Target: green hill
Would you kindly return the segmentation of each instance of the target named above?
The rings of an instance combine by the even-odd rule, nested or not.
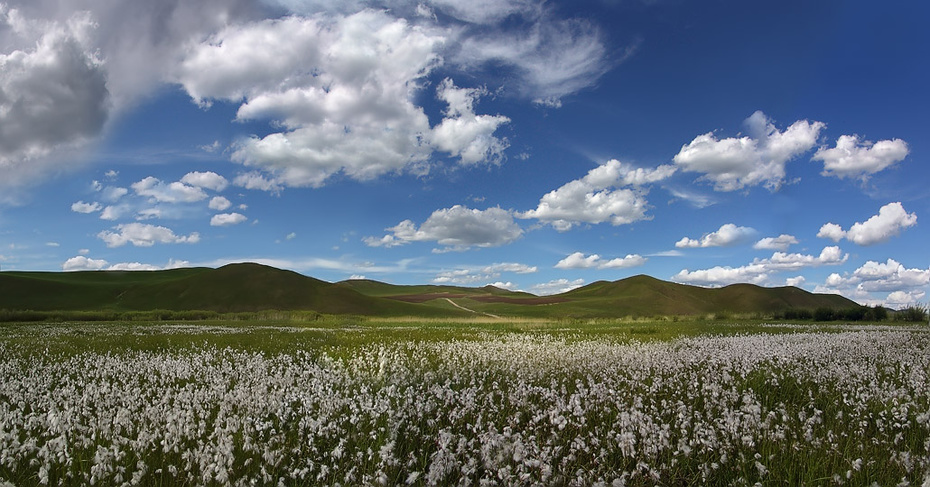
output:
[[[725,312],[736,313],[771,313],[794,309],[812,309],[821,308],[839,309],[856,308],[858,304],[842,296],[830,294],[816,294],[794,287],[767,288],[751,284],[735,284],[719,288],[706,288],[663,281],[644,275],[640,275],[613,282],[600,281],[559,295],[567,299],[575,306],[594,313],[615,312],[623,314],[643,316],[664,315],[688,315]]]
[[[170,310],[202,310],[224,312],[275,310],[310,310],[331,314],[353,314],[387,316],[422,315],[429,316],[458,316],[467,314],[459,310],[442,310],[364,295],[353,290],[296,273],[257,264],[230,264],[217,269],[198,268],[158,271],[95,271],[60,273],[32,272],[0,272],[0,309],[48,311],[65,310],[100,310],[133,311],[161,309]]]
[[[271,310],[310,310],[328,314],[353,314],[373,316],[470,316],[471,312],[504,316],[540,317],[601,317],[695,315],[714,313],[782,313],[788,310],[847,309],[859,307],[856,303],[838,295],[814,294],[795,287],[766,288],[749,284],[737,284],[719,288],[705,288],[668,282],[642,275],[612,282],[600,281],[556,296],[539,296],[487,286],[480,288],[428,285],[403,286],[368,280],[354,280],[330,283],[292,272],[257,264],[230,264],[217,269],[195,268],[158,271],[0,272],[0,309],[44,311],[100,311],[199,310],[223,312],[241,312]]]

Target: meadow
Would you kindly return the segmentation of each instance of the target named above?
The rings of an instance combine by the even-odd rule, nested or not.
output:
[[[0,325],[0,485],[903,485],[930,486],[930,329],[925,325],[774,324],[761,322],[673,321],[408,320],[333,317],[303,321],[11,323]]]

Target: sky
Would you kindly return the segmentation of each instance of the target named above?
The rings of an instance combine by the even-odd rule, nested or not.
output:
[[[715,287],[741,282],[842,294],[862,304],[900,307],[926,303],[930,284],[930,179],[927,111],[930,82],[930,4],[908,1],[581,0],[573,2],[522,0],[346,0],[126,0],[26,0],[0,3],[0,271],[156,270],[255,261],[333,282],[361,277],[397,284],[488,285],[543,295],[641,274],[679,283]]]

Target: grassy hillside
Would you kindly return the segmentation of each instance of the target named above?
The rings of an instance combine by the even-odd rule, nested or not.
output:
[[[693,315],[713,313],[748,313],[771,314],[797,309],[813,310],[818,308],[843,309],[856,308],[857,304],[841,296],[815,294],[793,287],[765,288],[745,283],[711,289],[668,282],[642,275],[612,282],[600,281],[560,295],[543,297],[486,286],[479,288],[428,285],[401,286],[368,280],[351,280],[333,284],[293,272],[256,264],[232,264],[217,269],[195,268],[159,271],[96,271],[65,273],[33,272],[0,272],[0,309],[46,311],[100,311],[199,310],[223,312],[243,312],[269,310],[310,310],[328,314],[352,314],[374,316],[470,316],[474,313],[542,318],[559,317],[603,317]]]
[[[668,282],[642,275],[612,282],[600,281],[563,294],[542,297],[492,288],[467,288],[448,286],[399,286],[373,281],[346,281],[339,284],[352,287],[363,293],[423,304],[429,306],[446,306],[446,299],[452,299],[458,304],[476,312],[505,316],[539,317],[602,317],[696,315],[715,313],[749,313],[772,314],[794,309],[813,310],[819,308],[841,309],[856,308],[858,304],[841,296],[835,295],[814,294],[795,287],[766,288],[749,284],[737,284],[720,288],[705,288]]]
[[[199,268],[158,271],[123,272],[117,271],[96,271],[65,273],[21,272],[0,272],[0,309],[49,311],[58,310],[108,310],[125,311],[163,309],[170,310],[205,310],[223,312],[274,310],[311,310],[323,313],[392,316],[414,315],[423,316],[460,316],[466,314],[460,310],[444,310],[364,295],[350,289],[291,272],[257,264],[232,264],[217,269]]]

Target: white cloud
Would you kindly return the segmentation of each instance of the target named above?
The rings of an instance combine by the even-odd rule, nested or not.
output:
[[[848,254],[843,253],[839,247],[835,246],[824,247],[821,253],[817,256],[795,253],[775,252],[770,259],[755,259],[752,263],[764,265],[767,271],[775,271],[794,270],[806,267],[814,267],[824,265],[837,265],[845,262],[848,258]]]
[[[161,270],[161,267],[150,264],[145,264],[137,262],[129,262],[125,263],[121,263],[115,264],[109,267],[108,270],[133,271],[148,271]]]
[[[907,143],[901,139],[883,140],[873,143],[866,141],[860,141],[857,135],[843,135],[838,138],[834,148],[820,148],[811,159],[823,161],[824,167],[822,175],[843,178],[865,178],[889,167],[902,160],[908,155],[909,151]]]
[[[222,176],[211,171],[203,172],[191,172],[182,177],[180,182],[188,185],[212,190],[218,192],[223,191],[229,184],[225,177]]]
[[[629,254],[625,257],[606,260],[602,259],[598,254],[593,254],[589,256],[585,256],[582,252],[575,252],[558,262],[554,267],[561,269],[585,269],[589,268],[606,269],[618,269],[635,267],[644,265],[647,259],[637,254]]]
[[[227,198],[220,196],[214,196],[210,201],[208,205],[209,209],[220,211],[224,211],[232,206],[232,204]]]
[[[885,262],[868,261],[851,274],[841,275],[833,272],[825,281],[823,285],[817,286],[816,291],[842,294],[858,301],[873,304],[882,304],[892,307],[901,307],[916,304],[925,294],[925,289],[930,283],[930,269],[907,268],[902,264],[890,258]],[[873,293],[889,293],[883,298],[875,297]]]
[[[494,24],[503,20],[512,15],[534,16],[539,14],[539,7],[536,2],[527,0],[475,0],[464,2],[453,0],[430,0],[430,5],[462,21],[475,24]],[[418,7],[423,6],[429,8],[425,5],[419,3]],[[428,12],[422,12],[430,16]]]
[[[102,269],[107,266],[108,262],[102,259],[93,259],[83,256],[75,256],[64,262],[61,267],[63,271],[75,271],[98,270]]]
[[[208,196],[201,188],[189,185],[182,182],[174,182],[167,184],[156,178],[149,176],[131,185],[132,188],[138,195],[150,198],[153,202],[170,203],[188,203],[200,201],[206,199]]]
[[[514,221],[511,212],[496,207],[483,210],[470,209],[459,204],[447,209],[436,210],[419,228],[410,220],[404,220],[394,227],[386,229],[392,233],[380,238],[368,237],[363,240],[368,245],[374,247],[391,247],[416,242],[434,241],[447,247],[446,250],[462,250],[472,247],[495,247],[511,243],[522,236],[523,231]]]
[[[708,286],[719,286],[737,283],[743,283],[764,284],[769,278],[768,272],[763,264],[750,264],[734,268],[729,266],[716,266],[712,268],[692,271],[684,269],[672,277],[673,281],[689,284]]]
[[[130,211],[129,205],[112,205],[104,208],[100,215],[100,219],[111,221],[114,221],[118,219],[123,215]]]
[[[911,291],[894,291],[888,294],[883,303],[885,305],[891,308],[902,309],[911,306],[917,306],[926,295],[925,291],[913,290]]]
[[[492,282],[487,284],[487,286],[492,286],[501,289],[512,291],[519,291],[519,285],[514,283],[510,281],[505,282],[501,281]]]
[[[469,36],[461,41],[461,47],[454,57],[454,62],[472,70],[483,68],[490,62],[500,71],[515,75],[514,84],[508,87],[540,104],[556,107],[560,106],[562,97],[594,85],[607,70],[607,51],[601,39],[602,35],[599,29],[589,22],[577,19],[552,21],[543,16],[538,21],[515,31],[493,33],[485,31],[480,35]]]
[[[838,242],[846,237],[846,231],[842,229],[842,227],[836,224],[832,223],[825,223],[820,229],[817,234],[817,237],[821,238],[825,238]]]
[[[908,213],[900,202],[892,202],[881,207],[878,214],[871,217],[864,222],[857,222],[848,230],[843,230],[841,226],[833,223],[824,224],[816,236],[837,241],[843,238],[860,245],[866,246],[884,242],[899,234],[905,229],[917,224],[917,217],[916,213]]]
[[[279,193],[282,189],[281,183],[272,178],[268,178],[257,172],[252,171],[247,173],[240,174],[234,179],[233,184],[247,189],[252,189],[275,193]]]
[[[530,287],[531,292],[538,295],[551,295],[564,293],[580,287],[584,284],[585,280],[580,278],[573,280],[569,280],[564,278],[560,278],[544,283],[537,284]]]
[[[108,261],[101,259],[92,259],[82,256],[77,256],[67,260],[61,267],[63,271],[107,270],[130,271],[147,271],[188,267],[190,263],[187,261],[179,261],[171,259],[167,265],[163,267],[136,262],[127,262],[108,265]]]
[[[128,189],[121,187],[108,186],[100,189],[102,200],[113,203],[116,202],[128,193]]]
[[[806,278],[803,276],[795,276],[797,277],[786,278],[786,285],[789,286],[800,287],[806,282]]]
[[[817,267],[825,265],[838,265],[844,263],[848,258],[848,254],[843,253],[839,247],[832,246],[824,248],[818,256],[795,253],[789,254],[782,252],[776,252],[768,259],[755,259],[749,264],[737,267],[725,266],[716,266],[712,268],[692,271],[685,268],[671,278],[675,281],[690,284],[706,286],[718,286],[739,283],[749,283],[761,285],[769,284],[773,273],[796,270],[809,267]]]
[[[448,284],[471,285],[482,282],[486,282],[500,277],[502,273],[508,273],[527,274],[537,272],[537,267],[518,263],[498,263],[480,268],[466,268],[440,272],[431,282],[438,284]]]
[[[483,272],[489,274],[497,274],[505,272],[521,274],[526,274],[538,272],[538,267],[519,263],[497,263],[483,268]]]
[[[288,17],[245,24],[231,25],[191,50],[179,69],[178,80],[193,98],[203,103],[216,98],[242,103],[236,116],[240,120],[275,119],[286,130],[237,142],[232,158],[237,162],[264,170],[278,185],[318,187],[339,171],[357,180],[371,179],[390,172],[409,170],[419,173],[432,151],[428,143],[430,124],[425,112],[411,101],[426,76],[441,60],[438,51],[447,38],[444,31],[417,26],[381,11],[367,10],[343,17],[321,18]]]
[[[499,126],[509,122],[509,118],[502,116],[478,115],[474,114],[474,104],[479,96],[486,94],[486,90],[474,89],[463,89],[455,87],[451,79],[446,78],[437,89],[438,97],[447,103],[446,118],[432,130],[431,142],[439,149],[449,153],[454,157],[459,157],[462,164],[469,165],[485,162],[500,161],[507,146],[506,140],[500,139],[493,135]]]
[[[93,213],[101,210],[103,208],[98,202],[86,203],[82,201],[78,201],[71,205],[71,210],[74,212],[86,214]]]
[[[166,227],[137,223],[115,225],[116,232],[104,231],[98,233],[97,237],[104,241],[108,247],[119,247],[129,243],[135,246],[148,247],[158,243],[197,243],[200,239],[199,233],[194,232],[187,236],[179,236]]]
[[[469,285],[484,281],[487,279],[484,275],[471,273],[472,271],[465,269],[460,269],[458,270],[441,272],[430,281],[435,284],[448,284]]]
[[[590,223],[594,224],[608,222],[616,226],[652,218],[646,215],[647,203],[640,185],[658,182],[671,176],[675,171],[675,167],[666,165],[651,169],[635,168],[616,160],[611,160],[593,169],[581,179],[572,181],[548,193],[542,197],[536,209],[517,214],[518,218],[535,218],[550,224],[558,231],[566,231],[581,223]],[[620,186],[634,186],[633,190]]]
[[[867,262],[853,273],[854,280],[864,291],[888,291],[899,290],[903,288],[915,288],[930,285],[930,269],[905,268],[901,263],[889,258],[884,264],[873,261]]]
[[[699,239],[692,239],[688,237],[684,237],[674,245],[678,248],[695,248],[718,247],[735,245],[745,241],[757,233],[753,228],[740,226],[730,223],[721,226],[717,231],[706,234]]]
[[[211,226],[227,226],[239,224],[243,222],[247,221],[247,217],[241,214],[237,213],[224,213],[220,214],[217,214],[212,217],[210,223]]]
[[[870,245],[887,241],[893,236],[897,236],[904,229],[917,224],[917,216],[913,213],[908,214],[900,202],[894,202],[881,207],[878,215],[873,216],[863,223],[856,223],[847,231],[846,238],[860,245]]]
[[[756,242],[753,246],[754,249],[767,250],[772,250],[785,251],[792,245],[798,244],[799,242],[796,237],[786,234],[782,234],[777,237],[766,237]]]
[[[820,122],[797,121],[784,131],[779,131],[761,111],[756,111],[745,122],[750,135],[734,138],[717,139],[713,132],[700,135],[688,144],[684,145],[673,160],[683,171],[704,173],[701,178],[713,182],[716,191],[733,191],[761,184],[773,191],[785,183],[786,175],[785,167],[788,161],[813,148],[820,132],[826,125]]]

